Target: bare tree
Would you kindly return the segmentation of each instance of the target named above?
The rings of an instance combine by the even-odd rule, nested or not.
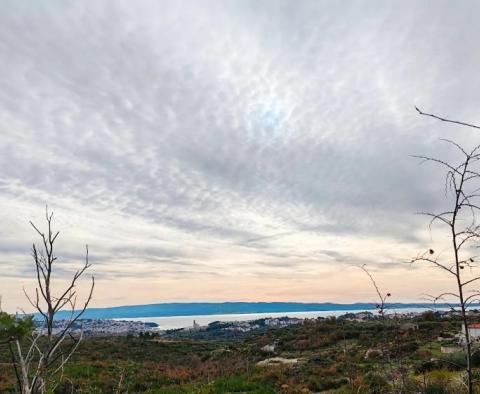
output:
[[[446,195],[451,197],[448,208],[441,213],[421,212],[430,218],[430,228],[437,223],[446,229],[450,242],[450,252],[446,256],[429,249],[412,259],[412,263],[421,262],[432,264],[440,269],[450,277],[455,285],[455,291],[448,291],[433,297],[433,302],[453,300],[452,307],[459,309],[465,331],[464,336],[466,355],[466,372],[468,393],[473,393],[472,364],[472,344],[468,327],[468,320],[467,309],[472,303],[477,302],[480,292],[473,287],[480,277],[476,275],[475,256],[472,249],[480,238],[480,227],[477,223],[476,216],[480,209],[480,204],[478,200],[480,196],[480,145],[467,150],[452,140],[443,140],[453,147],[459,155],[458,161],[452,162],[438,158],[425,156],[414,156],[425,162],[429,162],[440,166],[446,171],[445,182]],[[420,115],[432,117],[441,121],[478,129],[479,126],[448,119],[431,114],[427,114],[416,108]]]
[[[392,295],[389,293],[382,293],[373,276],[364,264],[360,267],[365,273],[369,278],[371,283],[375,290],[376,294],[378,298],[378,302],[375,306],[380,317],[380,323],[381,321],[383,339],[381,344],[382,362],[384,365],[390,362],[390,356],[388,350],[388,343],[386,322],[387,303],[387,299]]]
[[[385,317],[387,308],[387,299],[392,295],[389,293],[382,294],[373,276],[367,268],[365,264],[359,267],[362,269],[366,274],[369,278],[375,290],[378,297],[379,303],[376,304],[376,307],[380,316],[382,323],[386,322],[385,321]]]
[[[86,249],[85,260],[81,268],[77,270],[64,289],[59,291],[51,286],[57,260],[54,249],[59,232],[52,229],[52,214],[46,208],[46,221],[47,227],[45,232],[41,231],[35,224],[29,222],[41,239],[41,246],[32,245],[32,255],[36,270],[36,278],[37,284],[33,296],[24,291],[25,295],[40,317],[41,325],[30,336],[27,347],[23,346],[18,338],[14,340],[15,345],[14,364],[19,386],[23,394],[50,392],[54,390],[62,379],[64,367],[77,348],[82,338],[81,330],[79,337],[71,334],[72,326],[81,318],[92,298],[95,283],[93,275],[89,290],[85,299],[81,305],[77,308],[77,284],[91,264],[89,262],[88,245]],[[57,315],[64,308],[70,309],[69,317],[63,321],[60,329],[55,329],[54,323]]]

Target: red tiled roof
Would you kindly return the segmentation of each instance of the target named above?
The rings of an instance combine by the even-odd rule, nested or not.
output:
[[[469,328],[480,329],[480,323],[471,323],[473,324],[469,324],[468,328],[469,326]]]

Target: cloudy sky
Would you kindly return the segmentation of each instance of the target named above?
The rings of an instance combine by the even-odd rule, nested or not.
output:
[[[430,267],[412,267],[404,262],[442,238],[428,232],[426,220],[414,213],[443,207],[445,203],[441,172],[408,156],[414,154],[433,154],[455,159],[455,153],[437,140],[451,137],[469,145],[480,139],[477,133],[417,115],[413,107],[480,124],[480,92],[479,3],[475,1],[137,1],[2,1],[0,14],[0,290],[5,308],[27,307],[21,288],[34,289],[33,268],[29,250],[35,238],[29,219],[42,226],[46,203],[55,213],[55,225],[59,230],[57,275],[59,285],[82,261],[85,243],[89,245],[97,286],[93,305],[102,306],[174,301],[222,301],[226,300],[350,302],[375,300],[375,294],[359,265],[368,264],[382,288],[392,292],[394,301],[421,300],[423,294],[448,287],[448,278]]]

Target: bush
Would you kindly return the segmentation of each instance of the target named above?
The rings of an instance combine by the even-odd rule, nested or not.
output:
[[[317,391],[321,391],[337,389],[349,383],[347,378],[340,378],[336,379],[332,378],[316,377],[311,377],[309,380],[308,387],[310,390]]]
[[[423,392],[425,394],[448,394],[450,393],[449,389],[445,387],[440,383],[433,382],[435,383],[427,383],[427,384]]]
[[[406,342],[399,344],[399,351],[402,353],[412,353],[419,349],[419,344],[415,341],[408,341],[410,342]]]
[[[427,383],[424,392],[427,394],[446,394],[451,393],[451,389],[450,384],[451,382],[452,372],[445,369],[441,370],[437,370],[433,371],[428,375],[427,379]]]
[[[459,353],[454,353],[446,355],[447,356],[442,358],[446,361],[443,362],[444,367],[450,370],[460,370],[466,368],[466,357],[465,353],[461,352],[457,352]]]
[[[376,394],[385,394],[391,392],[390,386],[386,378],[381,374],[377,372],[370,371],[365,374],[364,379],[365,385],[369,388],[369,393]]]
[[[480,366],[480,349],[477,349],[475,348],[472,354],[471,359],[472,365],[476,367]]]

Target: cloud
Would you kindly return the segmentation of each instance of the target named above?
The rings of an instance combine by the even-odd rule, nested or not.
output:
[[[178,279],[152,293],[148,302],[168,298],[173,287],[189,288],[196,279],[212,283],[212,297],[223,284],[215,279],[220,273],[245,282],[249,272],[273,273],[277,268],[291,269],[292,281],[303,268],[316,282],[317,266],[332,270],[340,259],[347,264],[404,260],[429,241],[424,220],[413,213],[442,207],[442,173],[437,168],[421,166],[407,155],[422,153],[454,158],[454,151],[435,142],[442,136],[470,144],[477,137],[469,131],[417,116],[413,106],[478,124],[474,106],[480,92],[477,72],[480,56],[477,46],[478,26],[474,17],[478,4],[468,1],[460,6],[441,1],[434,6],[419,1],[365,2],[272,1],[138,2],[104,0],[69,4],[14,1],[4,3],[0,17],[0,144],[1,258],[27,250],[35,235],[28,228],[28,219],[40,220],[46,202],[56,211],[64,257],[79,256],[88,242],[98,275],[136,279],[138,289],[147,276],[156,281],[172,274]],[[193,268],[175,274],[172,266]],[[395,271],[397,264],[383,264]]]

